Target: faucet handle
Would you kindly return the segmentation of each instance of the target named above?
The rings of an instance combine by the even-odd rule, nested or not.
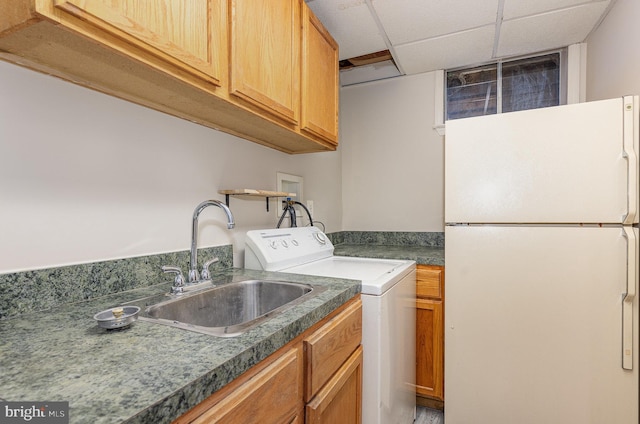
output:
[[[216,257],[204,263],[201,275],[201,279],[203,280],[207,280],[211,278],[209,270],[209,267],[211,264],[219,262],[219,259],[220,258]]]
[[[174,285],[172,288],[172,293],[181,293],[183,290],[184,282],[184,278],[181,270],[179,267],[167,266],[162,266],[161,269],[164,273],[175,273],[176,275],[174,279]]]

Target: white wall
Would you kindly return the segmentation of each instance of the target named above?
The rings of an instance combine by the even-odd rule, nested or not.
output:
[[[623,96],[629,94],[640,94],[640,2],[636,0],[617,0],[601,24],[587,39],[588,52],[587,59],[587,100],[590,101]]]
[[[196,205],[207,198],[224,200],[217,190],[231,188],[257,188],[275,190],[277,171],[304,176],[304,197],[315,201],[315,217],[324,222],[329,232],[341,230],[340,152],[291,156],[250,142],[0,61],[0,273],[189,249],[191,216]],[[224,213],[218,208],[209,208],[201,215],[199,247],[234,243],[235,265],[240,267],[245,234],[248,229],[274,227],[277,221],[273,209],[280,206],[271,201],[272,212],[266,212],[264,199],[247,200],[231,198],[231,206],[237,225],[235,230],[227,231]]]
[[[206,198],[224,199],[218,189],[242,187],[276,189],[276,171],[303,176],[305,199],[314,200],[315,218],[323,222],[328,232],[343,230],[408,231],[443,231],[443,139],[433,129],[434,73],[395,78],[341,89],[341,146],[337,152],[291,156],[213,130],[0,61],[0,273],[14,271],[188,249],[192,208]],[[640,92],[640,1],[618,0],[597,30],[588,38],[587,79],[587,100],[595,100]],[[246,230],[274,226],[276,202],[271,202],[272,212],[266,213],[263,199],[232,199],[230,204],[238,226],[232,232],[225,229],[223,212],[213,208],[202,213],[200,247],[234,243],[235,265],[240,266]]]
[[[444,231],[443,200],[443,138],[434,131],[434,94],[435,72],[423,74],[401,77],[347,87],[341,90],[341,124],[343,229],[357,231]]]

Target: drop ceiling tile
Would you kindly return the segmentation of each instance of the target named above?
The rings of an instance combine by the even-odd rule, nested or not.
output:
[[[384,27],[387,35],[392,44],[401,44],[479,27],[495,23],[498,9],[498,0],[428,0],[372,0],[372,5]]]
[[[504,0],[503,17],[505,20],[537,14],[571,7],[586,3],[589,1],[587,0],[538,0],[534,1],[526,0]],[[611,2],[608,0],[601,1],[599,0],[592,0],[593,3],[602,2],[608,4]]]
[[[369,10],[364,0],[307,0],[307,4],[320,20],[332,36],[339,44],[341,60],[355,57],[388,49],[385,41],[379,32],[378,27]]]
[[[373,64],[356,67],[344,70],[340,72],[340,81],[342,87],[364,82],[396,77],[401,75],[397,68],[391,60],[389,60]]]
[[[584,41],[591,30],[598,21],[606,9],[608,2],[595,2],[554,12],[546,13],[518,19],[503,21],[501,28],[497,51],[497,56],[502,57],[526,54],[557,48]]]
[[[408,74],[413,74],[440,69],[447,69],[472,65],[489,61],[492,55],[495,27],[491,25],[442,37],[433,38],[414,43],[406,44],[396,47],[396,61],[404,72]]]

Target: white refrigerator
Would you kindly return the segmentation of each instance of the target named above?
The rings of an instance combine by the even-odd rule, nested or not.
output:
[[[637,95],[617,99],[448,121],[446,125],[445,152],[445,423],[450,424],[639,424],[638,305],[638,161],[639,101]]]

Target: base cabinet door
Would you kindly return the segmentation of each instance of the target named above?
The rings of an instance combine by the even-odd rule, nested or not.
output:
[[[188,0],[184,1],[158,0],[153,2],[133,0],[53,0],[55,8],[71,15],[87,23],[87,27],[108,33],[119,43],[118,47],[129,45],[161,60],[165,65],[217,86],[221,86],[225,77],[227,57],[226,35],[227,27],[227,6],[225,0]]]
[[[416,392],[419,401],[427,401],[420,403],[433,407],[442,408],[444,399],[444,268],[440,266],[417,265],[416,306]]]
[[[360,424],[362,419],[362,346],[359,346],[356,350],[332,378],[318,393],[306,407],[306,424]]]
[[[416,362],[416,394],[435,398],[443,400],[443,387],[442,383],[443,379],[442,371],[443,367],[443,336],[442,327],[443,323],[442,302],[422,299],[417,299],[416,303],[417,305],[416,316],[417,321],[416,332],[416,347],[417,351]]]
[[[239,424],[256,423],[265,424],[302,423],[302,407],[303,363],[301,347],[296,347],[284,354],[268,367],[245,383],[237,390],[191,422],[199,424],[211,423],[226,424]]]
[[[362,424],[362,347],[360,343],[362,336],[362,303],[358,295],[317,324],[303,333],[260,363],[251,368],[220,390],[214,393],[175,420],[171,424],[293,424],[314,423],[339,424]]]

